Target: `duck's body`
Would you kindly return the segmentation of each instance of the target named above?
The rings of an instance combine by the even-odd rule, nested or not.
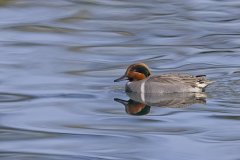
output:
[[[208,80],[204,76],[206,75],[191,76],[193,75],[183,74],[167,74],[156,76],[152,76],[150,71],[148,67],[143,63],[137,63],[139,64],[134,64],[128,67],[128,68],[126,72],[123,76],[116,80],[115,81],[115,82],[126,79],[130,81],[126,84],[126,91],[128,92],[143,93],[170,93],[189,92],[203,92],[206,86],[213,82]]]
[[[127,92],[146,93],[170,93],[189,92],[202,92],[206,86],[210,83],[212,83],[210,81],[206,80],[204,76],[197,76],[199,77],[189,75],[177,74],[165,74],[167,75],[151,76],[145,79],[138,81],[128,82],[126,85],[126,90]]]

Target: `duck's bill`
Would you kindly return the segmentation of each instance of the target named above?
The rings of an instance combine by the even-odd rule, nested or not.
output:
[[[119,78],[114,80],[114,82],[119,82],[120,81],[127,80],[128,79],[124,74],[123,76]]]
[[[124,105],[127,105],[128,103],[128,101],[117,98],[114,98],[114,101],[118,102]]]

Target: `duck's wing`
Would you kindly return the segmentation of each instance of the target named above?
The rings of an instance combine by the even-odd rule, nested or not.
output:
[[[205,75],[199,75],[195,76],[187,74],[181,74],[175,73],[177,74],[165,74],[157,76],[153,76],[148,79],[152,82],[157,82],[163,84],[180,84],[184,85],[185,84],[189,86],[195,87],[204,88],[211,83],[213,83],[213,81],[211,81],[207,80]]]

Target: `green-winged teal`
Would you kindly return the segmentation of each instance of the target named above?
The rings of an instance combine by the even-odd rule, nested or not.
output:
[[[166,74],[154,76],[151,73],[149,68],[146,64],[142,63],[137,63],[129,66],[123,76],[113,81],[116,82],[124,80],[128,80],[130,82],[127,82],[126,87],[126,92],[133,92],[145,94],[146,93],[169,93],[190,92],[203,92],[206,86],[214,82],[212,81],[207,80],[205,75],[199,75],[195,76],[186,74]]]

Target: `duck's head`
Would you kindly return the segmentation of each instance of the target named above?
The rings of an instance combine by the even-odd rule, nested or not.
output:
[[[133,81],[137,81],[142,80],[150,76],[151,74],[149,67],[146,64],[142,63],[135,63],[137,64],[133,64],[128,67],[124,75],[119,78],[115,80],[114,81],[114,82],[118,82],[124,80],[129,80],[130,82]]]

